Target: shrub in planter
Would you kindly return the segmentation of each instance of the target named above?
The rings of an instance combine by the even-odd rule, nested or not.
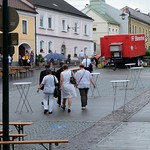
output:
[[[149,56],[150,56],[150,50],[146,50],[146,54],[144,55]]]
[[[42,54],[38,54],[40,55],[36,55],[36,65],[39,65],[39,63],[44,63],[45,61],[44,56],[43,58]]]

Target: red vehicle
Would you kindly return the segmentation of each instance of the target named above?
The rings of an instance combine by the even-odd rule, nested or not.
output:
[[[139,60],[144,56],[146,51],[145,44],[145,35],[143,34],[123,34],[121,35],[111,35],[105,36],[102,38],[100,38],[101,51],[101,55],[105,57],[105,59],[110,59],[110,62],[112,62],[116,65],[114,66],[120,66],[125,64],[126,63],[134,62],[138,63]]]

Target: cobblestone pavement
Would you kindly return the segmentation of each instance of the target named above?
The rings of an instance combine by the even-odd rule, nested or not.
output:
[[[114,112],[114,113],[108,115],[97,122],[91,127],[87,130],[84,131],[80,134],[70,140],[70,144],[68,145],[63,145],[57,148],[58,149],[63,150],[61,149],[68,150],[88,150],[92,149],[93,145],[97,144],[97,142],[102,140],[124,122],[125,122],[137,112],[147,104],[150,102],[150,91],[148,91],[139,96],[127,103],[125,108],[125,112],[122,111],[122,107]],[[107,149],[110,150],[112,145],[111,144],[110,147]],[[97,149],[99,150],[103,150],[103,146],[101,149]],[[119,146],[118,149],[119,150],[120,150]],[[112,149],[115,150],[117,149]],[[107,144],[106,142],[105,144]],[[94,150],[96,150],[95,148]]]
[[[33,85],[30,89],[29,95],[33,109],[34,109],[34,113],[28,113],[24,112],[20,114],[14,114],[15,108],[10,108],[10,120],[27,121],[32,121],[33,125],[25,127],[25,131],[28,135],[25,139],[68,139],[70,144],[60,144],[58,147],[54,146],[55,150],[59,149],[60,150],[96,150],[95,145],[115,130],[121,125],[125,122],[147,104],[149,103],[150,99],[150,90],[149,80],[150,74],[148,68],[146,68],[141,77],[144,84],[144,88],[141,88],[140,85],[134,90],[128,90],[127,96],[127,101],[124,113],[122,108],[123,102],[120,102],[123,96],[123,90],[119,90],[117,97],[117,107],[116,111],[112,113],[113,97],[113,92],[110,80],[120,79],[124,79],[127,75],[127,69],[119,70],[114,71],[110,69],[105,69],[97,70],[95,71],[101,73],[100,81],[97,83],[100,90],[101,97],[98,97],[95,92],[95,97],[89,97],[89,106],[86,112],[82,112],[80,108],[80,100],[79,96],[73,100],[73,106],[71,114],[64,112],[59,108],[55,104],[54,113],[52,116],[47,116],[43,115],[41,106],[39,106],[42,98],[42,94],[37,94],[36,91],[38,82],[39,70],[37,70],[33,77],[27,79],[23,79],[20,81],[32,81]],[[16,89],[11,84],[15,81],[10,81],[10,98],[11,96],[10,106],[17,104],[18,95]],[[26,145],[20,146],[20,145],[15,148],[20,150],[42,150],[42,147],[38,145]],[[15,80],[16,83],[20,80]],[[12,128],[14,132],[16,130]],[[0,118],[1,121],[1,115]]]

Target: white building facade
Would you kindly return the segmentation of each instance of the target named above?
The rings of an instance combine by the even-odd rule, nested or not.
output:
[[[36,53],[37,55],[42,54],[43,57],[49,53],[59,53],[64,54],[66,58],[70,55],[71,55],[71,59],[77,59],[79,55],[79,53],[82,49],[84,51],[86,55],[90,56],[92,55],[94,51],[93,36],[93,29],[92,31],[93,23],[93,19],[89,17],[65,1],[63,0],[41,0],[43,1],[35,0],[27,0],[28,2],[32,4],[37,12],[36,19]]]
[[[38,13],[36,19],[36,44],[37,54],[41,54],[44,56],[49,53],[52,52],[61,53],[65,55],[67,58],[68,54],[71,54],[71,58],[77,57],[78,56],[80,51],[84,50],[85,54],[90,55],[94,54],[93,53],[93,41],[92,35],[93,35],[92,31],[93,21],[92,19],[87,19],[67,14],[64,14],[57,12],[49,10],[39,8],[36,10]]]
[[[93,40],[95,45],[95,49],[94,49],[96,53],[101,55],[100,44],[100,38],[106,35],[119,34],[120,34],[120,22],[116,21],[110,14],[114,14],[113,12],[113,8],[106,4],[105,1],[106,0],[90,0],[90,5],[86,5],[86,7],[81,11],[90,17],[94,20],[93,23]],[[117,17],[117,13],[119,14],[122,11],[118,10],[115,14]],[[107,13],[110,12],[109,8],[111,8],[111,12],[112,13]],[[118,20],[121,20],[121,18],[118,14],[118,16],[120,19]],[[114,9],[115,11],[117,10],[115,9]]]

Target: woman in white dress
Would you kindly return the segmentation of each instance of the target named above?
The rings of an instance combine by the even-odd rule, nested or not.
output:
[[[69,65],[65,64],[63,66],[64,71],[62,72],[61,73],[60,77],[60,81],[61,95],[63,100],[62,102],[62,106],[61,106],[65,111],[66,104],[66,100],[68,100],[68,112],[71,112],[71,108],[72,100],[73,97],[76,97],[76,91],[74,86],[71,82],[70,84],[70,78],[72,75],[75,79],[74,73],[72,71],[68,70],[68,66]]]

